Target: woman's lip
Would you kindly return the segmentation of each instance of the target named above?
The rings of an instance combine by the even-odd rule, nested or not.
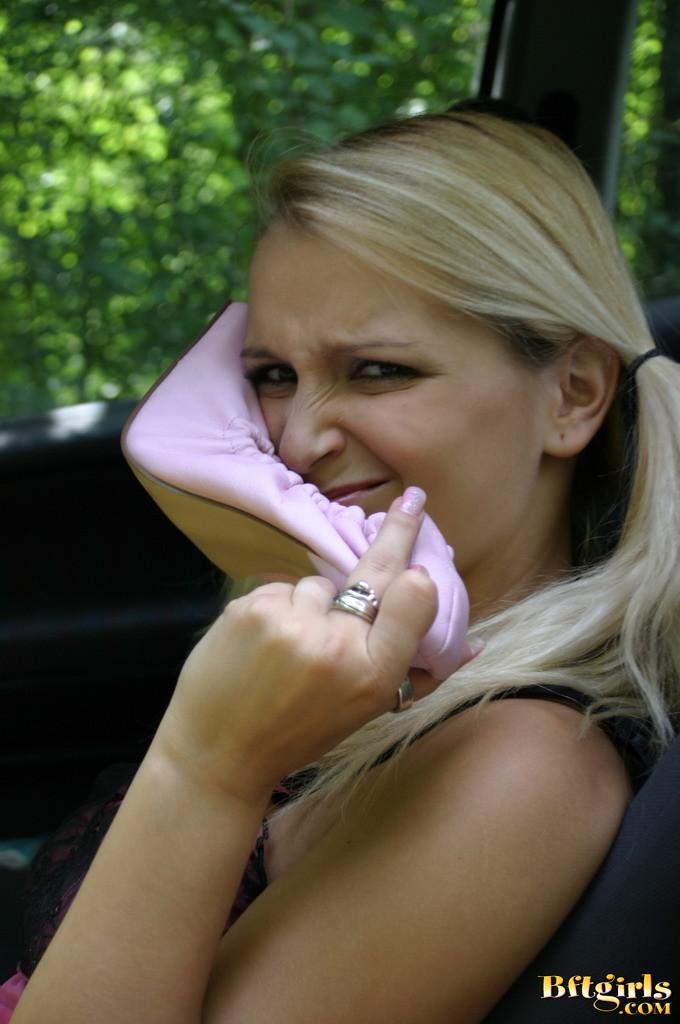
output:
[[[335,492],[331,491],[326,496],[332,501],[344,503],[351,499],[353,500],[374,490],[383,485],[387,481],[381,481],[373,483],[360,484],[349,491],[342,489]]]

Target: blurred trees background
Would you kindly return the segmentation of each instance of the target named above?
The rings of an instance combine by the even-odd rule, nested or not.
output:
[[[0,316],[2,327],[0,415],[98,399],[140,396],[230,296],[242,297],[256,222],[247,163],[263,168],[307,135],[327,140],[395,114],[442,108],[470,91],[477,56],[485,41],[490,0],[464,0],[454,5],[435,0],[386,0],[369,4],[340,0],[331,5],[240,0],[130,0],[121,4],[16,0],[0,15],[4,60],[0,68]]]
[[[326,141],[393,116],[443,109],[473,91],[493,0],[381,0],[371,4],[337,0],[332,5],[238,0],[132,0],[115,5],[95,0],[16,0],[0,14],[0,324],[0,415],[15,415],[83,401],[141,396],[229,296],[244,297],[246,271],[256,227],[252,176],[309,138]],[[680,291],[679,268],[669,257],[678,233],[664,213],[668,190],[677,189],[678,137],[667,122],[661,64],[679,57],[662,44],[667,22],[678,19],[670,0],[642,0],[643,14],[636,39],[625,129],[620,226],[623,245],[649,295]]]
[[[631,57],[631,69],[624,118],[621,167],[616,224],[622,247],[647,298],[658,298],[680,294],[680,3],[676,0],[639,0],[639,15]]]

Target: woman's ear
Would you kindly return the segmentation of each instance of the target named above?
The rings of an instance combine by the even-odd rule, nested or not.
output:
[[[580,454],[600,428],[614,398],[619,380],[620,360],[613,348],[601,340],[588,336],[581,336],[550,368],[553,384],[551,401],[549,408],[544,453],[564,458]]]

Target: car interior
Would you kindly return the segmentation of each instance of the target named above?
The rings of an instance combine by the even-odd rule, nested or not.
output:
[[[121,429],[138,400],[119,398],[0,419],[0,439],[4,533],[2,607],[0,619],[0,981],[15,972],[22,943],[21,895],[31,857],[61,821],[86,800],[96,777],[111,765],[140,762],[169,699],[185,658],[221,606],[225,578],[162,514],[133,476],[120,450]],[[588,1000],[551,1000],[549,1008],[537,998],[537,975],[606,975],[609,971],[635,979],[647,972],[680,985],[680,846],[680,741],[676,739],[631,803],[605,863],[564,924],[491,1013],[489,1022],[577,1021],[594,1011]],[[637,0],[497,0],[493,9],[479,81],[478,97],[506,100],[563,138],[580,155],[610,210],[615,201],[623,107],[631,46],[639,7]],[[657,346],[680,361],[680,293],[647,300],[645,308]]]

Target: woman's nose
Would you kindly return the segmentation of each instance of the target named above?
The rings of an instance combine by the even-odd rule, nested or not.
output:
[[[286,466],[303,476],[309,473],[316,463],[328,455],[340,453],[345,445],[344,432],[337,421],[337,417],[328,403],[315,407],[309,402],[304,403],[292,401],[287,410],[282,411],[283,416],[277,448],[278,454]]]

